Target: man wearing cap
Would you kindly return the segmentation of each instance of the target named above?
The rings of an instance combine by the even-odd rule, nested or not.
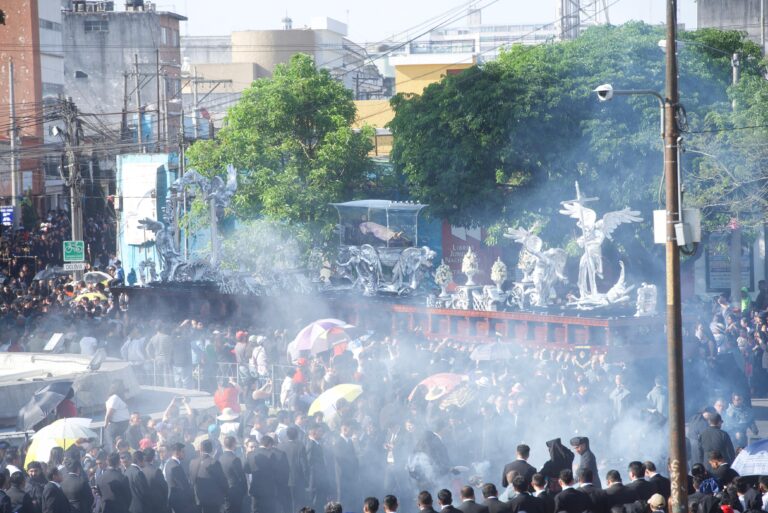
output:
[[[659,493],[655,493],[647,500],[647,504],[648,504],[652,513],[658,512],[659,513],[665,513],[666,502],[665,498]]]
[[[200,456],[190,462],[190,474],[194,490],[196,503],[200,507],[201,513],[218,513],[224,504],[228,489],[228,483],[219,461],[213,459],[212,454],[213,449],[210,440],[203,440],[200,444]]]
[[[575,452],[580,455],[580,460],[576,470],[576,474],[581,469],[587,469],[591,470],[593,478],[592,484],[597,488],[602,488],[598,473],[596,458],[590,447],[589,438],[576,436],[571,439],[570,443],[574,451]]]
[[[234,408],[226,407],[219,416],[216,417],[220,424],[219,428],[222,435],[237,435],[240,424],[238,421],[240,415],[232,409]]]
[[[164,471],[165,478],[169,488],[169,505],[174,513],[186,513],[194,510],[193,493],[192,487],[182,465],[182,461],[184,457],[185,444],[177,442],[171,446],[171,458],[167,461]]]

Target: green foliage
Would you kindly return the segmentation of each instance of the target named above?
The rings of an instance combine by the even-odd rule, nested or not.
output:
[[[277,66],[272,77],[257,80],[244,92],[238,104],[229,111],[224,124],[215,141],[201,141],[193,145],[188,152],[190,166],[203,173],[212,174],[221,173],[228,162],[241,170],[239,187],[233,202],[234,211],[239,217],[247,219],[261,215],[326,230],[336,217],[327,203],[351,199],[363,185],[371,165],[368,156],[372,148],[372,129],[353,130],[350,126],[355,116],[352,94],[324,70],[318,70],[309,55],[297,54],[287,64]]]
[[[535,46],[513,46],[494,61],[431,85],[420,95],[392,99],[396,115],[390,126],[394,132],[393,166],[404,175],[413,198],[430,205],[433,214],[461,226],[492,226],[490,242],[500,242],[501,227],[542,221],[542,237],[553,242],[570,239],[577,233],[569,223],[547,222],[559,218],[559,201],[572,198],[576,179],[587,194],[601,198],[593,207],[600,213],[629,205],[642,211],[646,220],[639,232],[650,233],[650,212],[663,200],[660,189],[663,165],[658,102],[652,96],[616,96],[612,102],[599,103],[592,90],[600,84],[611,83],[617,89],[664,90],[664,56],[657,44],[665,36],[662,29],[637,22],[619,26],[592,27],[575,41]],[[721,117],[731,124],[729,93],[768,116],[768,102],[754,91],[768,94],[764,86],[751,83],[759,78],[758,49],[738,33],[709,29],[680,35],[688,43],[678,50],[681,100],[687,110],[691,130],[699,130]],[[744,53],[743,84],[730,91],[730,54],[736,51]],[[619,246],[634,247],[642,242],[633,235],[617,232]],[[760,117],[751,113],[754,122]]]

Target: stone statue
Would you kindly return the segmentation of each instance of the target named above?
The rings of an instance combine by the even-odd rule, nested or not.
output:
[[[393,268],[391,285],[392,291],[396,292],[400,295],[412,292],[416,290],[428,269],[432,267],[432,262],[437,253],[426,246],[420,248],[414,247],[408,248],[403,250],[397,262]]]
[[[432,261],[437,254],[427,246],[407,248],[402,251],[392,269],[392,280],[386,281],[383,271],[381,259],[376,248],[367,244],[359,246],[350,246],[343,248],[340,252],[336,263],[338,272],[352,283],[352,288],[362,288],[364,295],[370,296],[383,292],[405,295],[412,293],[418,288],[423,278],[432,266]]]
[[[473,251],[471,246],[469,246],[467,251],[464,256],[462,262],[462,266],[461,270],[467,277],[466,286],[475,286],[474,277],[479,271],[477,256]]]
[[[580,191],[578,182],[576,182],[576,199],[562,202],[563,207],[560,213],[577,220],[577,225],[582,231],[582,236],[577,239],[578,245],[583,248],[584,252],[580,260],[578,283],[580,302],[590,303],[601,302],[598,298],[600,294],[597,289],[596,280],[603,277],[603,265],[601,249],[602,243],[607,237],[610,241],[613,232],[622,224],[643,221],[639,216],[639,212],[625,208],[621,210],[607,213],[599,221],[594,210],[590,209],[585,206],[588,202],[595,201],[599,198],[584,198]]]
[[[565,281],[564,271],[567,258],[565,251],[560,248],[552,248],[542,251],[543,243],[541,239],[530,231],[520,228],[515,229],[509,228],[504,236],[524,245],[521,251],[519,267],[523,268],[524,274],[523,282],[515,295],[517,305],[521,308],[525,303],[527,298],[529,303],[535,306],[547,306],[551,302],[554,286],[559,280]],[[534,288],[526,287],[526,284],[532,284]]]
[[[656,314],[657,302],[657,286],[643,282],[637,291],[636,310],[635,317],[652,316]]]

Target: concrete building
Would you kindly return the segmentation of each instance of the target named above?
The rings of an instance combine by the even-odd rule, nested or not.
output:
[[[40,149],[44,143],[43,114],[43,81],[41,61],[41,32],[38,0],[8,0],[1,5],[5,15],[5,25],[0,25],[0,117],[3,128],[0,134],[0,138],[6,142],[10,141],[11,112],[9,67],[12,61],[14,68],[14,99],[17,149],[16,169],[17,197],[25,193],[30,193],[37,210],[43,209],[43,198],[44,182]],[[0,177],[0,203],[10,205],[12,196],[10,171]],[[11,149],[0,148],[0,168],[10,170]],[[47,2],[41,2],[44,8],[47,13]]]
[[[242,93],[254,80],[270,76],[278,64],[287,63],[297,52],[311,55],[319,68],[326,69],[349,89],[355,92],[355,98],[386,98],[383,78],[376,67],[370,63],[364,48],[347,39],[347,25],[331,18],[315,18],[308,27],[294,29],[291,18],[284,18],[282,30],[254,30],[233,32],[229,37],[182,37],[182,54],[190,70],[190,83],[184,89],[184,105],[195,105],[219,124],[227,109],[236,103]]]
[[[725,30],[733,30],[746,32],[749,39],[758,44],[762,44],[765,51],[765,42],[761,40],[765,33],[761,28],[761,7],[766,9],[765,0],[697,0],[697,28],[717,28]],[[768,16],[768,12],[764,12],[764,16]]]
[[[63,14],[65,88],[81,112],[97,114],[86,135],[106,141],[137,141],[139,110],[143,110],[142,139],[154,149],[176,144],[180,126],[180,114],[181,64],[179,22],[187,19],[175,13],[156,10],[154,5],[140,0],[128,0],[125,11],[114,11],[113,1],[72,0]],[[123,110],[128,112],[123,120]]]

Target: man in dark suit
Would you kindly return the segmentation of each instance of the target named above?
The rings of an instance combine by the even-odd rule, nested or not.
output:
[[[347,504],[359,504],[357,497],[359,474],[359,463],[355,448],[352,439],[354,428],[355,428],[354,421],[344,420],[341,425],[340,435],[334,446],[334,463],[336,483],[336,491],[335,498],[344,505]]]
[[[61,490],[68,499],[72,513],[91,513],[94,501],[90,486],[87,479],[80,474],[81,466],[78,461],[66,456],[63,461],[66,473],[61,482]]]
[[[165,463],[164,474],[169,490],[169,506],[174,513],[185,513],[189,511],[193,511],[195,508],[192,486],[182,464],[185,452],[185,444],[178,442],[171,445],[171,458]]]
[[[155,462],[156,454],[155,450],[150,447],[142,451],[144,454],[144,466],[142,470],[147,480],[149,488],[149,504],[152,512],[164,513],[168,513],[169,508],[168,503],[168,485],[161,470],[157,466]]]
[[[718,451],[723,457],[725,462],[731,464],[735,458],[735,452],[733,444],[728,433],[722,430],[722,419],[719,413],[715,413],[708,416],[708,427],[699,434],[699,448],[701,460],[704,461],[706,469],[711,472],[712,468],[707,456],[711,451]]]
[[[503,502],[498,499],[498,492],[494,484],[490,483],[485,483],[482,488],[482,492],[484,500],[482,504],[488,508],[489,513],[511,513],[507,503]]]
[[[452,505],[452,494],[449,490],[445,489],[440,489],[437,495],[438,503],[441,507],[440,513],[457,513],[460,511]]]
[[[574,487],[574,479],[572,471],[568,469],[562,469],[559,475],[559,481],[562,491],[555,496],[555,511],[558,513],[562,512],[573,513],[582,513],[591,507],[591,502],[588,496],[578,491]]]
[[[594,487],[599,489],[602,488],[598,473],[596,458],[590,447],[589,437],[575,437],[570,440],[570,443],[575,453],[580,454],[580,459],[577,471],[581,469],[587,468],[592,471]]]
[[[308,464],[306,450],[302,444],[298,441],[299,431],[296,426],[289,426],[286,430],[286,435],[287,441],[278,445],[278,447],[286,456],[288,464],[288,489],[289,507],[288,511],[295,512],[305,505],[306,501],[305,497],[308,481]]]
[[[252,513],[272,513],[278,510],[278,500],[276,490],[276,476],[279,471],[277,461],[272,450],[275,441],[268,435],[263,435],[260,440],[260,446],[248,454],[244,468],[244,472],[251,475],[251,482],[249,492],[251,497]]]
[[[190,461],[190,478],[193,486],[196,502],[202,513],[219,513],[224,503],[228,488],[228,482],[219,461],[215,460],[212,455],[213,447],[211,440],[205,439],[200,442],[200,456]]]
[[[527,462],[530,454],[530,446],[523,444],[519,444],[516,449],[516,460],[505,465],[502,475],[502,486],[506,487],[510,484],[507,479],[507,476],[510,471],[515,471],[524,478],[529,487],[531,482],[532,477],[536,472],[536,468],[531,465]]]
[[[313,424],[308,429],[308,439],[306,448],[308,467],[308,479],[307,492],[309,504],[317,511],[321,511],[328,498],[329,486],[328,482],[327,465],[324,450],[321,443],[323,432],[323,427],[317,424]]]
[[[712,470],[710,471],[713,477],[715,477],[722,488],[723,488],[730,484],[735,478],[739,477],[738,472],[734,470],[719,451],[710,451],[707,456],[709,464]]]
[[[61,489],[60,483],[62,482],[62,477],[60,471],[55,467],[51,467],[47,473],[48,483],[44,486],[42,497],[42,513],[71,513],[70,503]]]
[[[475,495],[473,487],[469,486],[463,486],[460,491],[460,495],[462,503],[456,508],[463,513],[489,513],[488,508],[475,502]]]
[[[101,474],[97,480],[97,489],[99,493],[101,506],[101,513],[128,513],[131,500],[131,493],[127,478],[123,474],[120,469],[120,455],[116,452],[112,452],[107,457],[107,469]]]
[[[131,493],[131,501],[129,509],[129,513],[155,513],[152,509],[149,485],[146,476],[143,471],[144,463],[144,453],[140,451],[133,452],[131,463],[126,470],[124,474],[128,481],[129,488]]]
[[[605,493],[605,500],[604,511],[609,511],[614,507],[632,503],[639,500],[636,492],[625,487],[622,482],[619,472],[615,470],[609,470],[606,475],[607,487],[604,489]]]
[[[669,479],[658,473],[654,462],[650,461],[644,462],[646,479],[655,487],[656,492],[663,496],[665,500],[668,500],[671,494],[671,484]]]
[[[24,490],[31,496],[33,505],[33,513],[41,513],[42,509],[42,494],[47,481],[40,462],[34,461],[28,465],[27,472],[29,477],[27,480]]]
[[[418,496],[417,502],[420,513],[436,513],[433,507],[433,501],[432,497],[430,493],[426,491],[421,491]]]
[[[542,501],[543,508],[545,513],[555,513],[554,506],[554,497],[552,493],[548,488],[546,478],[543,474],[537,473],[532,477],[531,484],[534,491],[533,496]]]
[[[530,495],[526,482],[523,476],[518,475],[513,480],[512,485],[517,494],[514,498],[507,503],[509,507],[510,513],[518,513],[522,512],[531,513],[545,513],[544,504],[543,500]]]
[[[627,489],[632,490],[637,494],[638,498],[643,504],[647,504],[647,502],[653,494],[657,491],[652,483],[645,480],[645,474],[646,470],[644,464],[639,461],[631,461],[628,466],[628,474],[631,482],[625,486]]]
[[[762,497],[755,488],[754,489],[744,477],[738,477],[733,480],[737,494],[738,500],[733,503],[734,509],[743,513],[750,510],[755,511],[759,511],[763,509],[762,502]]]
[[[235,437],[230,435],[225,437],[223,441],[223,451],[219,460],[221,464],[222,469],[227,480],[227,491],[223,508],[221,513],[240,513],[242,508],[243,499],[247,493],[247,481],[240,458],[234,454],[237,442]]]
[[[579,482],[579,486],[578,490],[582,493],[586,494],[589,498],[591,503],[590,511],[594,513],[609,513],[604,510],[605,500],[605,491],[596,487],[593,482],[594,477],[591,469],[587,468],[580,468],[577,472],[577,477]]]

